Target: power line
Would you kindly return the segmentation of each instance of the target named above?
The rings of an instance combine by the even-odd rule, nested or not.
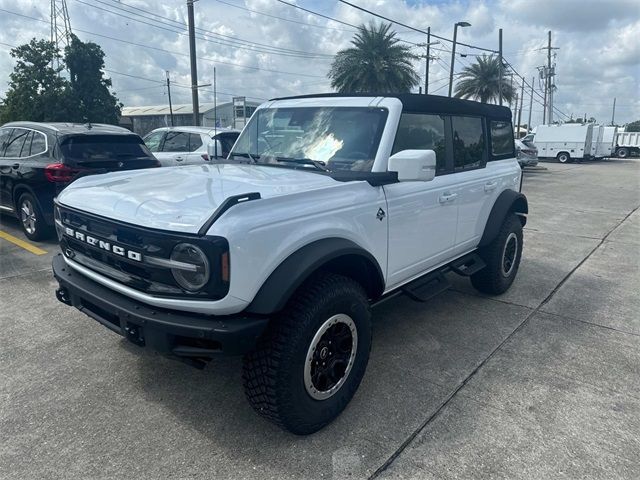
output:
[[[229,65],[234,67],[258,71],[262,71],[266,72],[314,78],[324,78],[324,76],[294,72],[283,71],[258,67],[242,65],[237,63],[222,61],[216,59],[205,57],[199,57],[199,60],[218,64]],[[171,54],[173,55],[189,57],[189,55],[185,53],[172,51],[160,48],[133,42],[109,36],[74,28],[75,31],[119,42],[139,47]],[[48,24],[48,21],[35,17],[14,12],[0,8],[0,11],[21,17],[46,23]]]
[[[404,27],[417,32],[427,35],[428,32],[397,21],[364,8],[345,0],[337,0],[342,3],[369,14],[374,16]],[[456,44],[483,51],[494,53],[499,53],[495,50],[489,49],[468,44],[460,42],[456,42]],[[453,40],[448,38],[436,35],[431,32],[431,36],[447,42],[453,43]]]
[[[291,57],[308,58],[329,58],[333,55],[313,52],[308,52],[277,47],[272,46],[239,38],[208,31],[197,28],[199,39],[212,43],[238,49],[257,52]],[[111,10],[80,0],[75,0],[77,3],[137,22],[183,36],[189,36],[184,31],[178,30],[186,27],[186,25],[168,18],[149,12],[149,15],[153,15],[167,21],[159,20],[135,13],[118,6],[112,5],[100,0],[93,0],[118,11]],[[119,12],[124,12],[131,15],[135,15],[155,23],[151,23]],[[129,6],[121,2],[115,2],[125,6]],[[214,35],[222,37],[222,39],[217,37],[211,38]],[[136,9],[146,13],[148,12],[137,8]],[[168,21],[178,24],[168,23]]]
[[[355,31],[352,29],[345,29],[320,25],[313,24],[285,18],[278,16],[262,12],[231,3],[221,0],[214,0],[219,3],[223,4],[239,9],[260,15],[285,21],[298,24],[319,28],[326,29],[335,30],[345,32],[349,32],[353,33]]]

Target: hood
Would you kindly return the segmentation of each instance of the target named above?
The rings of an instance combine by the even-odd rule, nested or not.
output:
[[[239,164],[215,164],[172,167],[122,172],[83,177],[70,184],[58,197],[58,201],[64,205],[108,218],[146,227],[195,234],[227,197],[259,191],[262,199],[332,186],[339,183],[327,175],[284,168]]]

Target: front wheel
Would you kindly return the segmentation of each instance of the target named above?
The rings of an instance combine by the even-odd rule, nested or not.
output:
[[[521,259],[523,244],[523,233],[522,224],[516,214],[510,214],[505,220],[496,238],[488,245],[480,249],[479,254],[486,263],[486,267],[470,277],[472,284],[480,292],[491,294],[501,294],[507,291],[513,282],[517,273]]]
[[[616,153],[619,159],[620,158],[625,158],[629,157],[629,149],[625,148],[619,148]]]
[[[324,427],[340,414],[354,395],[363,377],[368,361],[372,337],[368,300],[363,288],[352,279],[331,273],[325,273],[313,277],[300,288],[283,312],[272,321],[253,351],[245,356],[243,368],[243,379],[246,396],[254,409],[261,415],[290,432],[301,435],[310,434]]]
[[[568,152],[562,152],[558,154],[556,158],[561,163],[566,163],[571,162],[571,158]]]

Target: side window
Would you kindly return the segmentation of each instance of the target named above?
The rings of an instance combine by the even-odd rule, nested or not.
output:
[[[29,131],[26,137],[21,150],[20,157],[26,157],[30,156],[31,144],[33,136],[34,131]]]
[[[476,117],[460,117],[452,116],[452,133],[454,164],[455,170],[457,171],[482,167],[486,161],[485,152],[485,139],[482,118]]]
[[[514,153],[514,137],[511,122],[503,121],[490,121],[492,156],[513,155]]]
[[[445,140],[445,128],[444,117],[437,115],[422,114],[402,113],[392,151],[392,155],[402,150],[413,149],[430,149],[435,151],[436,155],[436,171],[441,172],[446,169]]]
[[[185,152],[189,151],[189,134],[182,132],[173,132],[171,131],[166,133],[162,151],[165,152]]]
[[[160,149],[162,138],[165,132],[163,130],[158,132],[152,132],[145,136],[143,140],[151,152],[156,152],[160,151]]]
[[[31,146],[30,155],[36,155],[44,153],[47,149],[46,138],[44,134],[39,132],[33,131],[33,137],[31,142]]]
[[[189,152],[193,152],[199,148],[203,145],[202,140],[200,134],[189,134]]]
[[[19,158],[26,138],[30,132],[29,130],[25,130],[20,128],[14,128],[11,136],[6,147],[5,153],[4,157],[15,158]]]
[[[222,156],[226,157],[229,153],[238,136],[238,133],[232,133],[228,134],[220,134],[216,137],[220,142],[222,146]]]
[[[4,152],[11,136],[12,130],[13,129],[7,128],[1,128],[0,131],[0,157],[4,157]]]

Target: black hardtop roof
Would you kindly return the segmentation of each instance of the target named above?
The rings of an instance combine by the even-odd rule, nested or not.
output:
[[[4,127],[21,127],[30,128],[42,131],[47,131],[60,136],[67,135],[75,135],[79,134],[86,135],[134,135],[136,134],[122,127],[107,124],[89,123],[84,123],[44,122],[16,121],[1,126]]]
[[[463,99],[432,95],[404,93],[398,94],[386,93],[374,94],[372,93],[362,94],[327,93],[285,97],[270,99],[273,100],[284,100],[329,97],[368,97],[373,98],[377,97],[396,98],[402,102],[404,111],[412,113],[432,113],[445,114],[478,115],[499,119],[506,119],[510,120],[512,116],[511,111],[508,107],[477,102]]]

